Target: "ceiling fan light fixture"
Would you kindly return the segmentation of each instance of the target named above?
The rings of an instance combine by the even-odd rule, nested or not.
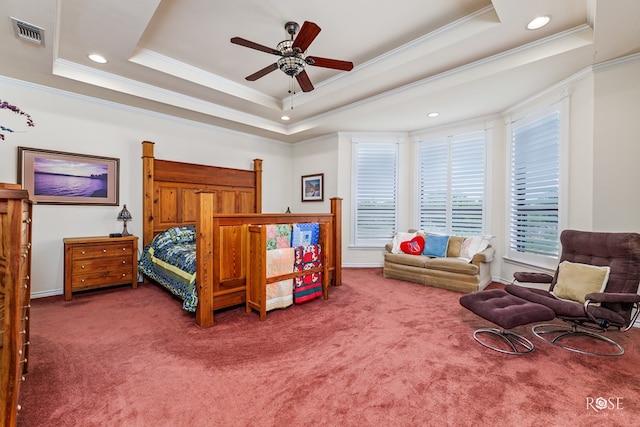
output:
[[[304,69],[306,63],[302,57],[296,56],[287,56],[281,58],[277,60],[277,64],[280,70],[286,74],[292,77],[296,76],[301,73]]]
[[[286,115],[282,115],[281,118],[281,120],[286,121],[290,120],[290,117]]]
[[[530,30],[533,30],[541,28],[548,24],[550,22],[551,18],[550,16],[538,16],[530,21],[527,25],[526,28]]]
[[[439,116],[440,115],[439,112],[431,112],[427,114],[427,117],[430,118],[435,118]]]

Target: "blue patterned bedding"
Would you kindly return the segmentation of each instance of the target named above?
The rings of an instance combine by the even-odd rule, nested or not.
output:
[[[195,313],[198,301],[195,284],[196,280],[196,259],[195,226],[178,226],[166,230],[156,235],[152,241],[143,251],[138,264],[139,270],[148,277],[158,283],[183,300],[183,309]]]

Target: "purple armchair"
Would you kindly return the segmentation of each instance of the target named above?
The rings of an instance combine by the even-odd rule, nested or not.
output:
[[[640,297],[638,290],[640,283],[640,233],[615,233],[566,230],[561,233],[562,251],[558,268],[553,276],[539,273],[514,273],[515,283],[505,286],[506,291],[513,295],[531,302],[541,304],[552,309],[557,317],[568,324],[540,324],[533,327],[532,331],[538,337],[552,344],[578,353],[611,356],[620,355],[625,352],[621,345],[600,333],[615,331],[626,331],[632,327],[638,316]],[[560,275],[564,260],[574,264],[604,267],[609,267],[605,288],[598,292],[589,292],[584,295],[584,303],[559,298],[554,294]],[[600,340],[600,346],[590,349],[570,338],[581,335]],[[549,291],[523,286],[524,282],[549,283]]]

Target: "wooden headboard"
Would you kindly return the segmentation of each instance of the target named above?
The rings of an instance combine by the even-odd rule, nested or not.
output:
[[[196,221],[196,192],[205,191],[214,193],[214,209],[216,213],[224,214],[241,213],[262,213],[262,159],[254,159],[254,171],[154,159],[154,142],[143,141],[143,247],[147,246],[156,234],[171,227],[182,225],[194,225]]]

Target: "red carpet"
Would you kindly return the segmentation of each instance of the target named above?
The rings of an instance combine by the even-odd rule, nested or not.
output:
[[[380,269],[344,269],[343,287],[330,289],[330,298],[271,312],[262,323],[256,313],[246,314],[243,307],[215,314],[216,326],[200,330],[175,298],[153,285],[141,285],[136,291],[126,287],[74,295],[69,303],[55,297],[32,301],[30,372],[21,389],[20,427],[55,426],[397,426],[510,426],[631,425],[640,418],[640,329],[615,336],[627,350],[623,356],[615,358],[585,356],[556,348],[532,337],[537,351],[525,356],[509,356],[486,349],[472,340],[473,329],[490,324],[458,305],[458,293],[382,278]],[[529,329],[523,327],[515,330],[531,337]]]

